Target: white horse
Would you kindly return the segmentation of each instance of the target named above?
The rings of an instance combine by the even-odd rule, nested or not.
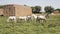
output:
[[[19,15],[18,20],[25,20],[26,22],[27,18],[26,16],[20,16]]]
[[[37,21],[37,18],[38,16],[34,14],[32,14],[32,20],[35,19],[33,20]]]
[[[39,21],[46,22],[46,17],[42,15],[41,15],[37,17],[38,22]]]
[[[27,16],[27,21],[31,20],[32,18],[31,17],[33,16]]]
[[[8,16],[7,22],[13,21],[12,20],[16,22],[16,17],[14,16],[10,16],[9,18]]]
[[[48,14],[44,14],[46,15],[41,15],[37,17],[37,20],[41,21],[40,20],[43,22],[46,22],[46,18],[49,17]]]

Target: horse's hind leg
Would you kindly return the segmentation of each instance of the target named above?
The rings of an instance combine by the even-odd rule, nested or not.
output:
[[[44,24],[46,21],[47,20],[44,20]]]

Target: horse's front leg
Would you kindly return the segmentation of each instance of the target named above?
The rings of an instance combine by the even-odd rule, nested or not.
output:
[[[38,19],[38,22],[41,23],[41,19]]]
[[[44,20],[42,18],[41,22],[44,23]]]
[[[15,24],[16,23],[16,19],[14,19]]]

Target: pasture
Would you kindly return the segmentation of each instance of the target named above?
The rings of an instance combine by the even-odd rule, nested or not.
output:
[[[51,17],[47,18],[46,23],[45,22],[43,26],[42,23],[37,22],[36,24],[35,21],[29,21],[31,22],[27,21],[29,22],[23,22],[25,21],[18,23],[19,22],[13,23],[15,22],[8,22],[10,23],[6,22],[7,18],[8,17],[0,17],[0,34],[60,34],[60,15],[51,15],[49,16]]]

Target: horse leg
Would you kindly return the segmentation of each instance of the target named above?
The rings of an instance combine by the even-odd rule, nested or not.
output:
[[[24,19],[25,23],[27,20],[28,19]]]
[[[44,19],[42,19],[42,23],[45,23],[47,21]]]
[[[46,22],[46,20],[43,21]]]
[[[16,18],[13,18],[13,19],[16,24]]]
[[[41,19],[37,19],[37,20],[40,24]]]
[[[35,22],[36,24],[36,20],[35,18]]]
[[[16,19],[14,19],[15,24],[16,23]]]
[[[44,27],[44,20],[42,18],[42,23],[41,23]]]
[[[27,23],[29,23],[29,18],[26,19]]]

